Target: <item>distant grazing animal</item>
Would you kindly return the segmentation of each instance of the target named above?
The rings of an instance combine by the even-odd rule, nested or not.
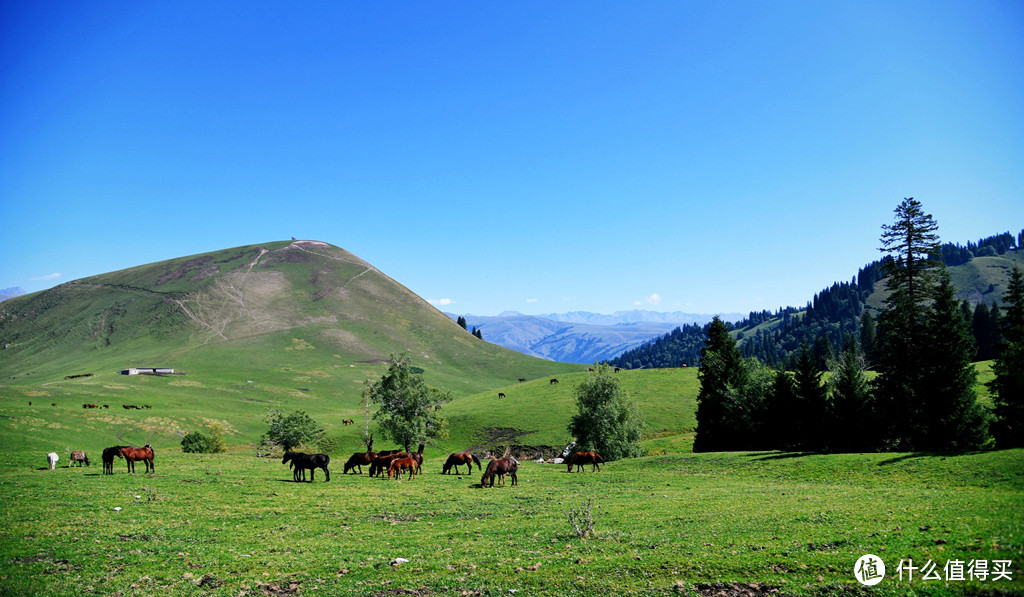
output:
[[[549,385],[551,385],[558,384],[559,382],[556,378],[552,378],[551,380],[550,378]]]
[[[90,466],[90,461],[86,454],[82,451],[76,450],[71,453],[70,458],[69,467],[76,463],[80,466],[84,463],[85,466]]]
[[[58,405],[55,403],[51,403],[52,408],[53,407],[55,407]]]
[[[410,456],[403,458],[397,458],[392,461],[388,468],[388,479],[390,480],[394,474],[395,478],[400,478],[403,471],[408,470],[409,474],[408,479],[411,480],[420,469],[420,465],[414,457]]]
[[[358,474],[362,474],[361,466],[369,466],[378,455],[373,452],[367,452],[363,453],[356,453],[351,456],[345,464],[344,467],[343,474],[347,474],[351,469],[354,473],[358,467]]]
[[[617,373],[621,371],[621,368],[619,367],[614,367],[613,372]]]
[[[436,404],[434,408],[435,411],[443,409],[442,408],[442,406],[440,404]]]
[[[498,398],[506,398],[506,395],[504,393],[500,392],[498,394]]]
[[[458,476],[459,472],[457,467],[461,465],[468,465],[470,474],[472,470],[473,463],[476,463],[480,470],[484,470],[482,464],[476,456],[469,452],[465,452],[454,453],[450,454],[446,462],[443,467],[442,474],[448,474],[451,469],[455,468],[455,474]]]
[[[146,467],[146,473],[150,473],[151,469],[155,475],[154,452],[151,446],[148,444],[142,448],[128,447],[121,447],[117,454],[118,457],[125,459],[128,470],[133,474],[135,473],[135,462],[140,460],[143,461]]]
[[[351,419],[343,419],[342,421],[343,425],[349,425],[354,424],[354,421]]]
[[[54,470],[56,464],[59,459],[58,453],[53,452],[47,453],[47,459],[48,465],[50,470]]]
[[[490,487],[494,487],[495,476],[499,477],[502,485],[504,485],[504,477],[507,473],[512,481],[511,486],[518,486],[517,476],[518,462],[513,458],[492,459],[481,478],[481,486],[485,487],[489,481]]]
[[[292,452],[285,452],[282,463],[293,462],[294,470],[293,477],[297,482],[299,473],[303,474],[306,469],[310,470],[310,482],[315,481],[315,469],[319,468],[323,470],[327,481],[329,481],[330,477],[328,468],[330,460],[329,456],[325,454],[311,454]]]
[[[521,383],[526,381],[526,379],[524,378],[518,378],[518,382],[520,382]]]
[[[103,473],[104,475],[113,474],[113,459],[118,456],[121,449],[126,446],[112,446],[104,449],[102,453]]]
[[[586,452],[577,452],[573,454],[566,460],[568,468],[567,472],[572,472],[573,466],[577,466],[577,472],[581,472],[585,464],[592,464],[592,471],[600,471],[599,463],[605,462],[599,454],[593,451]]]

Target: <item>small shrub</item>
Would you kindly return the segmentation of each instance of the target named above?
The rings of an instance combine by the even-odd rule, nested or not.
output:
[[[184,436],[181,442],[182,451],[188,453],[210,453],[210,438],[204,434],[194,431]]]
[[[587,497],[587,501],[581,503],[579,508],[571,507],[567,514],[569,523],[574,536],[580,538],[589,538],[592,532],[594,524],[592,513],[592,499]]]

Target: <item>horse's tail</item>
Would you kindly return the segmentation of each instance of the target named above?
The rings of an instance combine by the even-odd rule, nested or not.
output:
[[[418,454],[422,454],[426,445],[423,443],[420,444],[419,444],[417,452]]]
[[[472,461],[477,464],[481,471],[482,470],[483,470],[482,464],[478,458],[475,454],[471,454]]]

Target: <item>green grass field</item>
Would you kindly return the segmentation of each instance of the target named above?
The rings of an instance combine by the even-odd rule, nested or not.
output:
[[[542,377],[476,390],[467,382],[442,409],[450,424],[450,437],[427,448],[425,474],[411,481],[391,482],[340,473],[346,456],[359,449],[361,380],[381,372],[385,365],[341,360],[329,367],[311,356],[317,345],[300,339],[286,366],[269,358],[251,373],[212,359],[177,377],[124,376],[105,371],[87,379],[31,381],[0,387],[0,570],[0,595],[511,595],[599,595],[708,594],[737,583],[760,583],[794,595],[860,594],[851,570],[858,557],[871,552],[884,560],[890,573],[870,594],[1024,594],[1024,451],[996,451],[954,456],[911,454],[814,455],[779,453],[692,454],[696,369],[622,371],[618,378],[646,418],[645,459],[608,463],[600,473],[567,474],[562,466],[523,462],[519,487],[479,488],[479,472],[459,478],[439,474],[446,452],[470,447],[565,446],[574,386],[587,375],[583,367],[554,364]],[[281,460],[255,457],[266,411],[303,408],[326,427],[334,445],[331,482],[295,483]],[[917,564],[1011,560],[1010,581],[898,581],[894,569],[906,558]],[[127,475],[120,460],[114,476],[100,476],[99,451],[117,443],[153,444],[157,453],[157,476]],[[180,433],[213,423],[227,430],[228,454],[196,455],[180,453]],[[589,499],[593,502],[594,532],[585,539],[573,536],[567,513]],[[95,461],[90,469],[65,469],[71,449],[84,449]],[[57,471],[44,470],[46,451],[62,456]],[[151,404],[151,410],[124,410],[120,404]],[[425,374],[435,384],[447,374],[434,374],[428,363]],[[82,409],[85,402],[111,405],[110,409]],[[340,418],[355,418],[358,425],[341,426]],[[378,449],[392,446],[378,437]]]
[[[877,554],[885,561],[890,574],[871,594],[1024,594],[1024,469],[1021,450],[946,457],[905,454],[804,455],[771,453],[675,454],[608,463],[601,472],[567,473],[562,465],[522,463],[518,487],[479,488],[479,474],[439,475],[444,453],[428,451],[422,477],[396,482],[343,474],[337,458],[331,482],[295,483],[279,459],[259,459],[247,454],[193,455],[168,450],[157,453],[155,476],[127,474],[119,460],[113,476],[100,476],[100,467],[45,470],[42,454],[9,451],[0,468],[0,593],[7,595],[465,595],[599,595],[688,594],[718,583],[766,583],[788,594],[831,594],[854,589],[853,564],[862,554]],[[924,562],[1012,560],[1012,580],[970,582],[902,581],[892,577],[901,558]],[[585,539],[573,535],[566,513],[589,499],[593,505],[593,533]]]

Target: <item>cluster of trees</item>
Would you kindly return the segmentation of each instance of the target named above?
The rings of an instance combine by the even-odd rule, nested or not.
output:
[[[465,317],[459,316],[456,321],[462,328],[468,331],[468,323]],[[471,332],[471,334],[479,339],[482,339],[482,334],[480,330],[474,326]]]
[[[1015,237],[1008,232],[984,238],[976,242],[968,242],[967,247],[951,243],[946,243],[941,246],[941,259],[948,266],[960,265],[966,263],[975,257],[1002,255],[1012,248],[1019,247],[1024,247],[1024,230]]]
[[[836,283],[816,294],[802,310],[792,307],[770,311],[751,312],[745,319],[727,325],[740,344],[743,357],[753,357],[772,367],[795,369],[805,341],[810,339],[812,357],[820,370],[826,370],[829,359],[835,359],[844,346],[846,335],[853,334],[859,338],[868,367],[873,368],[875,360],[874,339],[877,313],[867,307],[867,299],[892,265],[893,256],[886,256],[860,269],[852,281]],[[709,325],[686,325],[610,360],[610,364],[627,369],[678,367],[683,363],[699,365],[701,349],[708,339]],[[997,356],[1001,340],[998,333],[1000,316],[998,302],[972,304],[965,300],[959,306],[969,321],[975,347],[974,360],[990,360]],[[960,265],[976,257],[1005,254],[1010,249],[1024,246],[1024,230],[1016,238],[1008,232],[967,243],[967,247],[951,243],[941,244],[933,259],[949,266]]]
[[[890,255],[880,262],[888,291],[885,308],[879,316],[876,328],[870,319],[860,322],[860,343],[856,328],[844,331],[837,356],[822,355],[805,339],[788,366],[774,369],[741,351],[726,324],[717,318],[710,324],[701,358],[695,451],[762,449],[854,451],[885,450],[960,450],[980,447],[989,441],[990,414],[977,403],[974,388],[976,373],[972,361],[977,352],[972,331],[974,322],[955,297],[955,289],[941,260],[935,222],[912,197],[899,205],[894,224],[883,227],[882,250]],[[1015,317],[1024,320],[1024,286],[1016,269],[1007,295],[1008,315],[999,319],[1003,335],[1011,342],[995,364],[996,379],[990,386],[996,397],[992,431],[1000,445],[1013,445],[1024,427],[1021,413],[1024,360],[1024,348],[1016,337],[1024,337],[1024,323],[1014,323]],[[869,382],[866,376],[865,345],[869,342],[877,376]],[[819,358],[825,361],[832,374],[825,384]],[[838,294],[856,295],[853,283],[847,289],[834,288]],[[814,309],[828,309],[828,301],[815,302]]]

